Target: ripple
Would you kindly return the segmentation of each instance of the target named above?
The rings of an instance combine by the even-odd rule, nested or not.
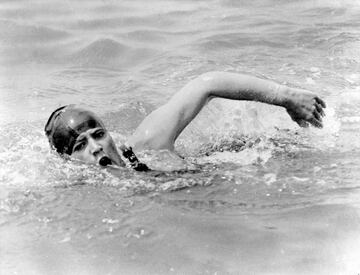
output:
[[[118,26],[125,27],[130,27],[132,28],[142,26],[150,27],[155,28],[159,28],[163,29],[164,26],[172,26],[175,22],[171,19],[167,19],[163,17],[159,17],[158,15],[144,16],[136,16],[127,16],[108,18],[98,18],[89,20],[87,19],[83,19],[72,23],[72,28],[86,30],[105,29],[112,29],[120,27]]]
[[[29,43],[34,44],[57,41],[61,40],[65,38],[69,35],[67,32],[42,26],[28,25],[19,24],[15,22],[8,20],[0,20],[1,38],[2,41],[8,44],[18,43],[23,44],[29,45]]]
[[[288,48],[292,46],[289,44],[274,40],[270,39],[266,39],[263,37],[260,38],[251,34],[247,33],[241,33],[237,32],[233,33],[220,34],[212,35],[200,40],[198,43],[198,47],[204,51],[208,50],[212,50],[233,49],[239,49],[239,47],[253,47],[253,46],[279,49],[284,48]]]

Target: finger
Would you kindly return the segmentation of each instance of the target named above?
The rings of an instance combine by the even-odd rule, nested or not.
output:
[[[323,111],[322,107],[319,103],[315,103],[316,111],[320,113],[321,116],[325,116],[325,112]]]
[[[322,128],[323,126],[322,122],[315,118],[311,118],[309,121],[312,125],[318,128]]]
[[[321,122],[322,120],[322,118],[320,114],[317,110],[314,110],[313,113],[314,117]]]
[[[315,99],[317,102],[318,103],[324,108],[326,108],[326,104],[321,98],[317,97],[315,97]]]

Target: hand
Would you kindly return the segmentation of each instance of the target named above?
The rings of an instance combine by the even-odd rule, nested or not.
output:
[[[289,115],[299,126],[303,127],[307,127],[311,124],[316,127],[321,128],[323,127],[322,118],[325,114],[323,110],[326,106],[325,102],[315,94],[309,91],[300,89],[289,88],[288,95],[285,106]]]

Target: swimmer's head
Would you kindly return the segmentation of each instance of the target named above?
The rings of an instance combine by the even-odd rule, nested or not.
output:
[[[68,105],[56,109],[51,115],[45,126],[45,132],[52,148],[56,150],[61,155],[68,155],[88,163],[96,163],[105,166],[110,164],[114,164],[123,166],[124,164],[119,155],[115,145],[110,135],[107,131],[102,121],[94,113],[74,105]]]

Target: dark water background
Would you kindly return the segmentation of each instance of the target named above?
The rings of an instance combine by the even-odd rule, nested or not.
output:
[[[359,137],[360,119],[360,4],[356,1],[237,1],[233,0],[191,1],[90,1],[2,0],[0,7],[0,274],[358,274],[360,270],[360,191],[360,141]],[[140,174],[126,169],[103,169],[65,161],[50,152],[42,129],[49,115],[56,107],[71,103],[81,104],[100,114],[119,143],[127,138],[146,115],[197,75],[212,70],[246,73],[318,92],[328,103],[324,129],[299,129],[287,116],[284,110],[261,104],[213,100],[178,140],[176,149],[185,159],[185,164],[168,160],[166,152],[140,155],[142,159],[163,170],[180,170],[176,172]],[[190,168],[196,169],[185,172],[180,169]]]

